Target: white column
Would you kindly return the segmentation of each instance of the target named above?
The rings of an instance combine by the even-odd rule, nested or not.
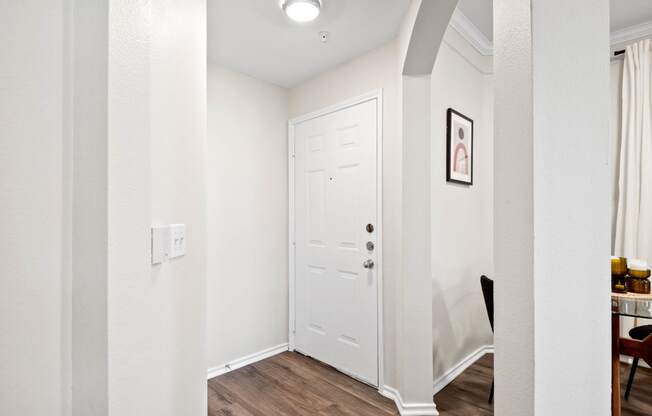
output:
[[[198,416],[207,414],[206,374],[206,216],[205,193],[206,89],[206,0],[171,0],[148,2],[125,0],[110,0],[109,14],[108,165],[108,294],[109,416],[125,415]],[[187,249],[184,256],[152,267],[149,256],[150,228],[153,224],[164,224],[185,223]]]
[[[432,315],[432,291],[430,247],[430,76],[403,76],[402,90],[403,94],[403,167],[402,210],[403,248],[402,252],[403,268],[402,290],[401,297],[399,366],[401,373],[401,384],[400,389],[403,401],[420,415],[436,414],[433,402]]]
[[[157,2],[141,2],[125,0],[74,0],[73,38],[73,127],[74,131],[73,244],[72,395],[74,415],[205,415],[207,403],[205,348],[206,221],[204,160],[206,132],[206,2],[202,0],[168,0]],[[186,255],[153,267],[149,254],[151,225],[186,223]]]
[[[433,401],[433,352],[432,335],[433,331],[431,253],[431,189],[430,185],[431,169],[430,157],[431,125],[431,96],[430,79],[434,63],[457,0],[413,1],[399,35],[399,54],[401,73],[402,125],[402,193],[401,200],[402,228],[402,263],[400,291],[397,304],[397,367],[399,379],[398,389],[402,400],[401,414],[425,416],[438,414]]]
[[[67,68],[64,56],[67,52],[65,30],[69,10],[64,0],[0,1],[0,227],[2,231],[0,273],[0,415],[42,415],[61,416],[66,414],[69,404],[70,345],[69,276],[69,192],[70,182],[68,166],[69,141],[66,84]]]
[[[108,414],[108,372],[107,281],[108,277],[107,262],[108,217],[107,200],[108,181],[107,162],[108,138],[107,124],[108,62],[108,15],[109,3],[105,0],[71,0],[74,6],[71,35],[72,63],[73,174],[72,205],[72,387],[72,416],[104,416]]]
[[[542,1],[496,0],[494,4],[495,136],[496,372],[496,414],[503,416],[549,415],[558,414],[604,415],[610,414],[610,319],[609,284],[610,223],[608,149],[609,83],[609,4],[607,0],[550,0]]]

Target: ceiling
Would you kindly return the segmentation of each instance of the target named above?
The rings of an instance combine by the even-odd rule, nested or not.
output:
[[[387,42],[397,34],[410,0],[323,0],[322,13],[316,21],[308,24],[293,23],[285,16],[280,7],[280,0],[208,0],[208,60],[251,76],[284,87],[291,87],[354,58]],[[611,33],[639,24],[652,21],[652,0],[611,0]],[[460,0],[458,8],[491,42],[492,36],[492,0]],[[329,41],[323,44],[320,39],[320,31],[329,31]]]
[[[611,8],[611,31],[614,32],[628,28],[635,25],[652,21],[652,0],[610,0]],[[460,0],[458,8],[489,40],[492,40],[493,25],[492,10],[493,4],[492,0]]]
[[[280,7],[280,0],[208,0],[208,60],[254,77],[285,87],[291,87],[324,71],[350,60],[391,40],[397,33],[410,0],[324,0],[320,18],[309,24],[298,24],[291,21],[285,16]],[[327,43],[322,43],[319,34],[322,30],[331,33]]]
[[[629,27],[643,23],[652,21],[652,0],[611,0],[611,28],[612,32],[622,30]]]

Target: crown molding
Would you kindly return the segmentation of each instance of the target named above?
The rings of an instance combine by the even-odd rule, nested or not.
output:
[[[633,41],[645,37],[652,36],[652,21],[648,21],[643,23],[612,32],[611,35],[611,46],[616,45]]]
[[[475,26],[471,20],[458,9],[455,9],[451,18],[450,25],[455,30],[475,49],[483,56],[493,56],[493,43]],[[652,36],[652,21],[642,23],[612,32],[610,38],[610,42],[611,46],[623,44],[639,39]]]
[[[493,55],[493,43],[487,39],[487,38],[460,10],[456,8],[453,13],[450,23],[450,26],[454,29],[479,52],[482,56],[489,56]]]
[[[486,56],[479,53],[476,48],[471,45],[466,39],[455,30],[447,30],[442,43],[442,47],[445,45],[452,51],[457,54],[471,65],[483,75],[488,75],[493,73],[493,56],[489,55]]]

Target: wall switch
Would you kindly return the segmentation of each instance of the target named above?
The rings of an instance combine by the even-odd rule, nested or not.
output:
[[[170,231],[170,235],[168,257],[173,258],[179,257],[185,255],[186,246],[185,235],[186,228],[185,224],[171,224],[169,227]]]
[[[165,261],[168,254],[169,247],[170,245],[169,241],[170,229],[168,226],[153,226],[151,229],[151,259],[152,265],[160,264]]]

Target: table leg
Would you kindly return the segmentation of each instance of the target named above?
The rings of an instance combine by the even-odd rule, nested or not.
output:
[[[612,416],[621,416],[621,400],[620,377],[620,316],[614,314],[612,317]]]

